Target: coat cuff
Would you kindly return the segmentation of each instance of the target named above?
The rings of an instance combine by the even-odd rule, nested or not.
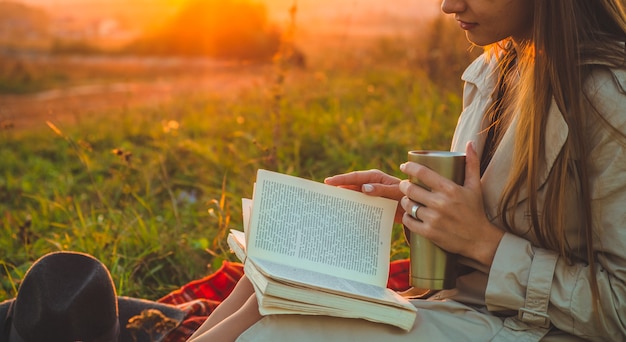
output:
[[[509,233],[505,233],[498,247],[490,272],[485,297],[489,311],[514,310],[518,312],[518,319],[527,323],[540,326],[549,326],[550,320],[547,314],[553,277],[558,256],[555,252],[544,249],[534,249],[529,241]]]

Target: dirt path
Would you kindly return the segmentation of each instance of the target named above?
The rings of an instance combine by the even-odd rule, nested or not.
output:
[[[54,89],[30,95],[0,95],[0,129],[26,129],[45,126],[47,121],[63,124],[77,124],[87,116],[97,115],[104,112],[108,109],[158,105],[168,102],[180,95],[209,94],[216,94],[226,96],[236,96],[241,90],[264,85],[271,73],[271,65],[259,66],[248,66],[215,67],[198,75],[186,74],[175,77],[170,76],[153,82],[143,81],[134,81],[104,84],[87,85],[62,89]]]

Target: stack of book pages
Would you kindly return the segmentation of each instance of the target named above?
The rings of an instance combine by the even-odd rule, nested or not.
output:
[[[259,169],[252,199],[242,199],[244,231],[231,230],[227,240],[231,249],[244,264],[244,272],[254,285],[261,315],[284,314],[321,315],[361,319],[392,325],[405,330],[410,330],[415,321],[417,310],[408,300],[386,287],[389,270],[389,260],[392,228],[397,202],[296,177]]]

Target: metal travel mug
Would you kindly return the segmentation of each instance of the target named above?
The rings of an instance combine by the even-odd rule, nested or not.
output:
[[[411,285],[416,288],[435,290],[454,288],[457,276],[457,256],[447,252],[437,246],[429,240],[411,231],[409,240],[410,246],[410,275]],[[442,151],[415,150],[408,152],[408,160],[421,164],[433,170],[442,176],[447,178],[458,184],[463,184],[465,176],[465,153],[458,152]],[[430,191],[420,180],[414,177],[409,177],[410,181]],[[419,208],[417,215],[419,219]]]

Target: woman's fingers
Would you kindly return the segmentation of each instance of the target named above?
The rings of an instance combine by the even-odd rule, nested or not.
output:
[[[332,176],[325,179],[323,182],[330,185],[347,187],[350,186],[355,186],[360,187],[365,184],[384,184],[391,185],[399,182],[398,178],[389,175],[379,170],[373,169],[371,170],[359,171],[355,171],[343,174]]]
[[[398,184],[400,183],[400,179],[386,174],[379,170],[368,170],[366,171],[356,171],[327,178],[323,181],[327,184],[362,192],[374,196],[380,196],[396,200],[400,200],[403,195],[398,188]]]
[[[400,179],[386,174],[379,170],[368,170],[366,171],[356,171],[326,178],[324,182],[327,184],[362,192],[369,195],[383,197],[399,201],[405,195],[399,190],[398,186]],[[395,222],[401,222],[403,213],[404,213],[402,208],[399,203],[395,215]]]

